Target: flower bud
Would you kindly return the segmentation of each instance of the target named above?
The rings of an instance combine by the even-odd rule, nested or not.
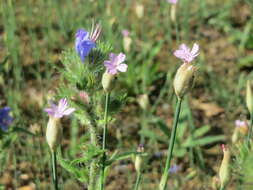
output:
[[[172,4],[171,7],[170,15],[172,22],[175,22],[176,20],[176,4]]]
[[[231,140],[233,144],[237,143],[239,139],[239,132],[238,128],[235,128],[233,133],[232,136]]]
[[[102,85],[105,92],[109,92],[113,89],[114,85],[114,83],[115,75],[109,74],[107,71],[103,74],[102,79]]]
[[[143,17],[144,13],[144,8],[143,4],[139,3],[136,3],[135,10],[136,14],[139,19]]]
[[[143,156],[140,154],[138,154],[135,159],[135,168],[138,173],[141,173],[142,169],[143,161]],[[144,147],[142,144],[138,146],[137,152],[139,153],[143,153],[144,151]]]
[[[138,97],[138,102],[141,108],[144,110],[148,109],[148,108],[150,104],[149,103],[149,99],[147,94],[143,94]]]
[[[246,104],[248,109],[251,115],[252,113],[253,115],[253,99],[252,88],[251,83],[248,79],[246,89]]]
[[[223,144],[222,146],[223,154],[223,159],[220,167],[219,174],[220,181],[221,187],[221,189],[223,189],[227,186],[229,182],[231,177],[230,164],[230,152],[228,148]]]
[[[174,89],[176,94],[178,98],[182,99],[185,94],[192,88],[194,79],[194,74],[196,69],[195,66],[194,66],[189,63],[183,63],[185,64],[181,65],[179,69],[178,69],[174,79]]]
[[[123,39],[123,46],[125,51],[128,52],[130,51],[130,46],[131,48],[132,41],[131,37],[127,36],[124,36]]]
[[[46,139],[51,151],[53,152],[57,150],[56,149],[58,145],[59,143],[60,145],[61,133],[60,120],[61,119],[50,116],[49,119],[47,126],[46,135]]]

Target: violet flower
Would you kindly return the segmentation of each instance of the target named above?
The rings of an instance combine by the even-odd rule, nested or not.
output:
[[[9,107],[5,107],[1,109],[0,110],[0,127],[3,131],[7,131],[10,124],[12,123],[13,119],[9,114],[9,113],[11,110],[11,108]]]
[[[167,0],[167,2],[173,4],[177,4],[178,0]]]
[[[50,117],[51,116],[55,118],[61,118],[66,115],[70,115],[71,113],[75,111],[75,108],[69,108],[69,106],[66,98],[61,98],[58,104],[59,105],[51,104],[51,107],[49,108],[44,109],[44,111],[48,113]]]
[[[188,63],[192,62],[195,58],[196,57],[199,55],[199,45],[195,43],[194,42],[193,48],[190,50],[191,49],[184,44],[180,45],[179,49],[174,52],[174,55],[178,58],[182,60],[184,61],[182,62]]]
[[[170,167],[169,172],[169,173],[174,174],[181,170],[181,166],[174,164],[174,165]]]
[[[117,55],[113,53],[110,53],[109,58],[109,60],[104,61],[104,64],[106,68],[107,72],[108,73],[112,75],[114,75],[118,73],[119,72],[126,72],[127,70],[128,65],[127,67],[127,65],[122,62],[124,62],[126,57],[125,54],[121,53],[120,53]]]
[[[90,33],[83,29],[79,29],[76,33],[75,38],[76,36],[75,44],[75,48],[79,56],[84,63],[85,57],[87,57],[91,50],[96,47],[96,41],[100,35],[101,31],[101,29],[100,25],[97,25],[94,31],[93,28],[91,32],[92,33]]]

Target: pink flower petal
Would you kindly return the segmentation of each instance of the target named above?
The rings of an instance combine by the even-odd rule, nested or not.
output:
[[[67,108],[66,110],[62,112],[62,115],[69,115],[76,110],[74,109],[76,108]]]
[[[190,49],[185,45],[187,44],[181,44],[179,48],[180,49],[186,51],[190,51]]]
[[[197,54],[198,56],[197,52],[198,54],[199,49],[199,45],[195,43],[194,43],[193,47],[191,51],[192,56],[193,55]]]
[[[126,72],[128,67],[126,64],[120,64],[117,66],[117,70],[119,70],[121,72]]]
[[[176,50],[175,52],[174,50],[174,55],[179,58],[182,59],[186,58],[185,57],[185,52],[182,50]]]
[[[126,54],[120,53],[119,54],[117,57],[117,64],[119,64],[125,61],[126,56],[124,55]]]
[[[112,53],[110,53],[109,56],[109,60],[111,60],[111,61],[115,59],[117,56],[116,54]]]

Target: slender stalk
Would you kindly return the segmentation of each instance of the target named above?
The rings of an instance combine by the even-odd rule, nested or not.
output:
[[[138,190],[141,180],[142,174],[143,173],[139,172],[138,171],[137,178],[135,185],[134,190]]]
[[[174,121],[171,135],[170,140],[169,146],[168,149],[168,153],[165,167],[164,172],[161,179],[160,184],[159,190],[165,190],[166,188],[169,175],[169,170],[171,162],[172,156],[174,145],[176,134],[177,126],[179,118],[180,111],[181,107],[182,99],[179,99],[178,97],[176,108]]]
[[[110,97],[110,93],[107,92],[106,95],[105,109],[104,116],[104,120],[103,135],[103,139],[102,150],[104,151],[102,160],[102,164],[100,180],[100,190],[103,190],[104,189],[105,173],[105,167],[106,155],[105,151],[106,147],[106,136],[107,132],[108,118],[108,112]]]
[[[251,113],[250,116],[250,127],[247,138],[247,144],[249,147],[250,143],[251,139],[252,139],[253,127],[253,113]]]
[[[225,190],[225,187],[220,187],[220,190]]]
[[[54,189],[56,190],[60,189],[58,187],[58,183],[57,168],[57,162],[56,155],[56,151],[53,151],[52,154],[52,165],[53,177]]]

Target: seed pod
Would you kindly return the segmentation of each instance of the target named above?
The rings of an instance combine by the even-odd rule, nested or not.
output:
[[[246,87],[246,104],[248,109],[251,115],[252,113],[253,115],[253,99],[252,88],[251,83],[248,79]]]
[[[143,17],[144,13],[144,8],[143,4],[139,3],[136,3],[135,7],[135,11],[137,16],[139,19]]]
[[[57,146],[60,144],[61,137],[61,133],[60,120],[59,118],[55,118],[51,116],[50,115],[49,120],[47,126],[46,135],[46,139],[51,151],[53,152],[56,151]]]
[[[102,79],[102,85],[105,92],[109,92],[113,89],[114,85],[115,77],[116,79],[115,75],[109,74],[107,71],[103,74]]]
[[[135,159],[135,168],[138,173],[141,173],[143,164],[143,156],[139,154],[138,154]],[[144,146],[143,145],[139,145],[137,151],[139,153],[143,153],[144,151]]]
[[[220,167],[219,174],[220,181],[221,185],[221,189],[225,189],[225,188],[228,184],[230,180],[231,176],[230,161],[230,152],[228,148],[223,144],[222,146],[223,154],[223,159]]]
[[[127,36],[124,36],[123,41],[123,46],[125,51],[128,52],[130,51],[130,46],[131,48],[132,41],[131,37]]]
[[[182,99],[185,94],[192,88],[194,79],[194,74],[196,69],[195,66],[194,66],[189,63],[183,63],[185,64],[181,65],[179,69],[178,69],[174,79],[174,89],[176,94],[179,99]]]

